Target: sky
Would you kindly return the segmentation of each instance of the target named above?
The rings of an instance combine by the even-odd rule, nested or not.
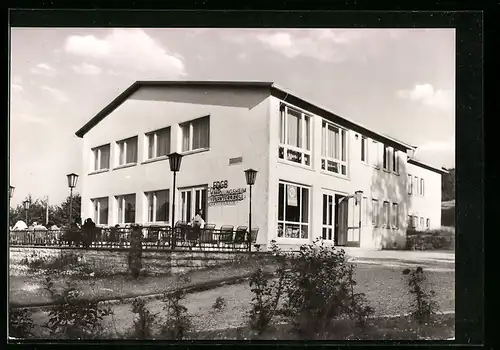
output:
[[[11,28],[10,149],[10,184],[16,187],[11,205],[15,206],[23,201],[30,192],[35,199],[49,196],[50,204],[59,204],[69,195],[66,174],[73,172],[80,174],[82,169],[83,143],[74,133],[136,80],[201,80],[270,81],[330,110],[376,131],[417,146],[419,159],[437,167],[455,167],[455,29],[227,29],[75,28]],[[75,192],[81,191],[78,183]]]

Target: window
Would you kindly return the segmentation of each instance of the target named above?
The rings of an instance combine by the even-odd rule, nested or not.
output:
[[[209,143],[210,133],[210,117],[206,116],[183,124],[181,125],[182,139],[182,151],[184,152],[196,150],[209,148],[210,142]]]
[[[412,216],[410,215],[408,215],[408,220],[407,218],[408,222],[408,226],[409,228],[413,228]]]
[[[136,194],[128,194],[130,195],[116,196],[117,201],[118,213],[118,223],[135,223],[136,199]]]
[[[419,193],[419,179],[416,175],[414,178],[414,182],[413,193],[416,195],[420,194]]]
[[[293,162],[309,166],[311,165],[311,117],[303,113],[291,108],[286,105],[282,104],[280,108],[280,119],[279,146],[278,155],[280,159],[284,159]]]
[[[188,188],[180,190],[180,194],[181,204],[180,208],[181,210],[181,221],[186,222],[190,222],[195,215],[197,210],[201,209],[203,213],[202,217],[206,223],[207,219],[207,205],[208,201],[207,196],[207,189],[204,185],[203,187],[198,187]]]
[[[389,202],[384,201],[383,204],[383,227],[389,227]]]
[[[412,226],[413,228],[417,228],[418,226],[418,217],[414,215],[412,218]]]
[[[428,217],[426,220],[426,226],[428,230],[430,227],[430,220]]]
[[[302,186],[279,182],[278,201],[278,228],[277,237],[280,238],[307,239],[308,238],[310,195],[309,188]]]
[[[146,193],[147,201],[148,215],[147,222],[169,222],[169,207],[170,203],[169,198],[169,190],[163,190],[159,191],[150,192]]]
[[[424,180],[422,177],[420,180],[420,195],[423,196],[424,196]]]
[[[362,136],[361,139],[361,161],[365,163],[369,162],[368,161],[368,139],[364,136]]]
[[[390,158],[390,150],[389,146],[385,145],[383,147],[383,169],[389,171],[390,167],[389,168]]]
[[[103,146],[92,149],[94,160],[94,166],[93,171],[104,170],[109,169],[110,165],[110,145],[108,144]]]
[[[408,174],[407,186],[408,188],[408,194],[410,194],[411,195],[413,191],[413,186],[412,175],[410,174]]]
[[[393,203],[392,206],[392,213],[391,211],[392,217],[392,227],[396,229],[400,228],[399,227],[399,216],[398,205],[397,203]]]
[[[367,197],[363,197],[362,200],[362,216],[364,217],[363,222],[364,225],[368,224],[369,216],[369,206],[368,199]]]
[[[420,217],[420,228],[424,228],[424,218],[422,217]]]
[[[92,201],[94,209],[94,222],[97,224],[107,225],[108,223],[108,199],[109,198],[105,197],[104,198],[100,198],[92,199]]]
[[[374,167],[379,168],[380,166],[380,145],[377,141],[373,140],[372,140],[370,153],[370,157],[371,163]]]
[[[327,240],[333,240],[334,236],[333,237],[334,225],[333,219],[334,211],[334,196],[330,194],[323,194],[323,210],[322,233],[322,239]],[[280,196],[280,203],[282,203],[282,200]]]
[[[129,164],[137,163],[137,148],[138,138],[134,137],[128,139],[117,142],[119,150],[119,155],[118,166]]]
[[[148,154],[147,159],[151,159],[159,157],[168,155],[170,152],[170,141],[171,129],[172,128],[169,127],[147,134],[148,150]]]
[[[322,152],[321,169],[331,172],[343,175],[347,175],[347,131],[324,121],[323,120],[322,129]]]
[[[378,226],[379,222],[379,207],[378,200],[376,199],[372,199],[372,222],[373,226]]]
[[[393,171],[394,173],[398,174],[399,172],[399,153],[397,150],[393,149],[392,165]]]

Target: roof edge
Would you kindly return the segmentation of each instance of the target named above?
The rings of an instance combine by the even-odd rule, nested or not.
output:
[[[436,172],[441,174],[445,174],[449,173],[449,171],[443,167],[439,168],[433,166],[425,163],[421,161],[413,159],[409,158],[411,159],[408,159],[408,163],[421,167],[428,170]]]

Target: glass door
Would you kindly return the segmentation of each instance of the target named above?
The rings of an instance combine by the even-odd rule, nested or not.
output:
[[[332,241],[334,238],[334,222],[333,218],[334,214],[334,196],[330,194],[323,194],[323,208],[322,231],[322,240],[328,240]]]

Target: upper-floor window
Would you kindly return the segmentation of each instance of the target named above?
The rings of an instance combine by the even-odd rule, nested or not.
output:
[[[392,169],[394,173],[398,174],[399,172],[399,152],[395,149],[393,149],[392,158]]]
[[[414,178],[414,182],[413,193],[414,195],[418,195],[419,193],[419,179],[416,175]]]
[[[100,198],[92,199],[92,202],[94,210],[94,220],[96,224],[108,225],[108,198],[106,197],[102,197],[104,198]]]
[[[419,194],[422,196],[424,196],[424,180],[422,177],[420,180],[420,190]]]
[[[327,122],[323,120],[322,127],[322,152],[321,169],[331,172],[343,175],[347,175],[347,131]]]
[[[199,118],[182,124],[180,125],[181,129],[182,137],[182,152],[192,151],[195,150],[206,149],[210,147],[210,116]]]
[[[408,194],[410,194],[410,196],[413,192],[413,178],[411,174],[408,174],[407,186],[408,188]]]
[[[118,223],[135,223],[136,201],[136,194],[130,194],[128,195],[116,196],[118,211],[118,215],[117,219]]]
[[[94,161],[93,164],[94,166],[93,171],[109,169],[110,165],[110,144],[109,144],[95,148],[92,149]]]
[[[286,105],[282,104],[280,108],[279,146],[278,155],[280,159],[284,159],[293,162],[309,166],[311,165],[311,117]]]
[[[163,129],[152,132],[147,134],[148,154],[147,158],[150,159],[168,155],[170,152],[170,141],[171,129],[172,128],[168,127]]]
[[[386,145],[384,145],[383,148],[383,169],[389,171],[390,169],[390,147]]]
[[[364,136],[362,136],[361,139],[361,161],[365,163],[369,162],[368,161],[368,139]]]
[[[147,199],[148,217],[147,222],[167,222],[169,219],[169,190],[161,190],[159,191],[147,192],[146,195]]]
[[[134,137],[117,142],[119,152],[118,165],[132,164],[137,162],[138,144],[138,137]]]
[[[372,140],[370,152],[370,157],[371,163],[374,167],[379,168],[380,166],[380,154],[381,144],[378,142],[374,140]]]

